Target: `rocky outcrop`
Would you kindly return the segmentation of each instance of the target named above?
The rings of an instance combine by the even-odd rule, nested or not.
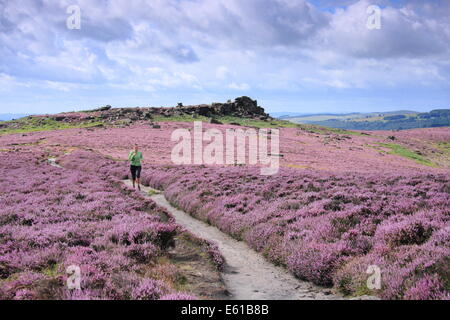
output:
[[[43,126],[53,122],[66,123],[75,126],[82,123],[87,124],[92,128],[98,126],[102,126],[106,127],[110,125],[121,127],[129,126],[138,121],[148,121],[153,128],[157,129],[159,125],[154,123],[154,119],[175,116],[191,116],[194,118],[202,116],[209,118],[207,121],[213,124],[221,124],[220,117],[229,116],[262,120],[271,120],[272,118],[266,113],[262,107],[258,106],[257,101],[245,96],[222,103],[217,103],[185,106],[179,102],[176,107],[171,108],[161,107],[114,108],[109,105],[96,109],[78,112],[72,112],[49,115],[37,115],[29,116],[21,121],[11,121],[0,124],[0,129],[18,129],[31,123],[34,126]]]
[[[50,114],[29,116],[20,120],[4,122],[0,124],[0,130],[11,129],[20,129],[31,125],[36,128],[50,124],[54,126],[56,122],[63,124],[69,124],[75,127],[80,124],[88,125],[92,129],[96,127],[102,127],[106,128],[110,125],[118,127],[122,127],[129,126],[138,121],[148,121],[153,128],[157,129],[159,125],[154,123],[154,119],[175,116],[191,116],[194,118],[202,116],[209,118],[207,121],[213,124],[221,124],[220,117],[227,116],[231,116],[241,118],[248,118],[260,120],[271,120],[272,118],[266,113],[262,107],[258,106],[257,101],[245,96],[222,103],[217,103],[186,106],[179,102],[176,107],[171,108],[159,107],[113,108],[109,105],[96,109],[84,111],[63,113],[51,115]]]
[[[111,109],[112,107],[110,105],[106,105],[106,106],[91,110],[86,111],[89,112],[94,112],[103,111],[107,111]]]
[[[214,118],[225,116],[232,116],[265,120],[271,118],[265,112],[263,108],[257,105],[257,101],[245,96],[237,98],[233,101],[229,101],[225,103],[219,103],[185,106],[181,103],[178,103],[177,107],[169,108],[160,107],[140,108],[112,108],[109,106],[93,110],[97,116],[99,118],[106,122],[117,122],[115,121],[131,122],[143,120],[150,120],[157,116],[180,116],[184,115],[199,116],[204,116]],[[64,119],[63,114],[53,116],[58,120]]]
[[[252,100],[251,98],[244,96],[244,97],[235,98],[234,102],[220,103],[214,103],[210,105],[184,106],[180,106],[174,111],[189,114],[198,114],[198,115],[211,117],[218,116],[227,116],[227,115],[240,117],[244,117],[264,119],[268,119],[270,117],[265,112],[263,108],[258,106],[256,100]]]

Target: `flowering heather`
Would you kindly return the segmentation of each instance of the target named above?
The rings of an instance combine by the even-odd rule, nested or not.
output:
[[[429,128],[417,129],[394,131],[396,132],[388,131],[377,131],[377,134],[388,136],[394,136],[400,139],[408,139],[412,141],[420,141],[443,142],[450,142],[450,127],[440,127],[438,128]]]
[[[280,128],[280,166],[285,167],[291,167],[301,169],[313,169],[337,172],[359,172],[366,173],[389,172],[394,174],[407,171],[443,173],[448,172],[450,165],[450,157],[438,144],[450,141],[450,128],[415,129],[397,132],[379,132],[368,135],[338,133],[323,131],[314,131],[298,128]],[[91,149],[118,160],[126,160],[129,151],[136,142],[139,146],[144,156],[144,164],[161,165],[172,164],[171,157],[171,152],[176,143],[171,141],[171,133],[178,128],[193,129],[193,124],[184,122],[160,122],[161,128],[157,129],[151,127],[147,124],[135,124],[129,127],[121,128],[75,129],[7,135],[0,136],[0,148],[11,148],[11,144],[38,143],[44,147],[58,146],[62,149],[80,148]],[[388,149],[381,147],[380,143],[391,143],[400,145],[414,153],[424,153],[424,157],[437,166],[426,165],[393,153]],[[215,128],[223,132],[230,128],[244,128],[230,125],[218,125],[203,123],[204,130]],[[396,137],[394,141],[388,138],[392,136]]]
[[[448,296],[450,243],[449,232],[450,182],[447,175],[419,174],[400,175],[384,174],[342,174],[284,169],[276,176],[266,177],[259,175],[257,170],[248,168],[158,167],[145,170],[143,182],[152,186],[165,189],[165,195],[173,203],[198,218],[207,221],[236,238],[244,240],[274,263],[284,265],[300,278],[322,285],[333,285],[348,295],[375,294],[387,299],[440,299]],[[382,272],[382,289],[372,292],[365,286],[368,276],[365,272],[369,265],[378,265]],[[418,288],[430,288],[422,291]]]
[[[194,296],[187,294],[181,293],[177,293],[175,294],[171,294],[162,296],[160,299],[161,300],[197,300]]]
[[[258,169],[245,167],[163,166],[147,166],[142,177],[143,184],[165,190],[165,196],[173,203],[194,216],[210,223],[234,237],[245,241],[256,250],[263,253],[269,260],[287,267],[298,277],[321,285],[334,286],[347,295],[375,294],[387,299],[417,298],[432,299],[447,297],[449,273],[449,228],[450,186],[448,175],[411,173],[393,174],[373,174],[320,172],[283,168],[278,175],[267,177],[259,175]],[[373,291],[368,289],[366,283],[368,277],[366,271],[369,265],[378,265],[382,272],[382,289]],[[417,289],[438,281],[439,285],[436,290],[429,290],[420,297]],[[92,162],[104,162],[91,153]]]
[[[128,178],[128,167],[126,164],[122,163],[106,158],[100,154],[95,153],[91,151],[80,150],[76,150],[76,151],[64,156],[61,162],[64,168],[68,168],[73,169],[86,171],[90,173],[94,173],[100,176],[108,176],[117,178],[121,180]]]
[[[75,169],[62,169],[51,166],[46,162],[46,155],[37,151],[23,152],[0,152],[0,299],[157,299],[164,294],[176,294],[170,284],[145,276],[154,268],[163,271],[157,264],[157,258],[165,254],[178,228],[161,208],[136,194],[130,195],[130,190],[94,172],[82,172]],[[70,290],[66,287],[66,268],[72,265],[78,266],[81,270],[81,290],[74,289]],[[105,165],[104,169],[119,173],[118,167]]]
[[[126,268],[127,259],[136,264],[151,260],[155,254],[163,254],[170,241],[171,229],[157,219],[163,214],[153,204],[140,201],[133,210],[159,212],[156,218],[143,217],[135,213],[127,220],[130,203],[125,190],[118,192],[118,180],[126,178],[129,170],[125,161],[132,144],[138,143],[145,156],[142,183],[165,191],[166,197],[174,204],[196,217],[212,224],[236,238],[241,239],[275,263],[285,266],[300,278],[337,288],[347,295],[375,294],[388,299],[447,299],[449,286],[449,214],[450,196],[448,144],[450,140],[450,128],[436,128],[364,134],[350,134],[309,130],[304,128],[283,128],[280,133],[281,169],[278,175],[267,177],[260,176],[258,168],[234,167],[172,166],[170,134],[176,128],[193,128],[191,123],[161,123],[161,130],[145,124],[137,124],[126,128],[76,129],[0,136],[0,151],[25,150],[31,143],[51,152],[68,171],[64,175],[54,167],[47,176],[37,169],[39,154],[21,156],[32,161],[7,160],[4,164],[0,194],[9,196],[1,199],[0,231],[6,240],[1,239],[0,277],[9,279],[7,285],[0,287],[0,294],[17,299],[42,295],[23,283],[38,275],[63,274],[64,262],[48,265],[48,261],[83,260],[86,256],[102,262],[105,256],[71,249],[79,246],[99,252],[106,250],[109,263],[105,269],[118,268],[124,276],[113,283],[101,274],[103,265],[90,262],[92,269],[87,270],[89,287],[81,291],[57,296],[75,299],[121,297],[132,297],[134,289],[142,286],[142,279],[133,277],[137,270]],[[383,284],[380,290],[368,290],[366,269],[371,265],[380,266]],[[210,246],[210,254],[219,266],[223,263],[219,252]],[[221,130],[234,126],[205,124],[204,129],[215,127]],[[101,285],[109,290],[107,295],[98,295],[97,287]],[[53,192],[69,185],[75,187],[68,192]],[[413,160],[416,155],[426,158],[428,163]],[[144,224],[152,225],[151,232],[145,228]],[[119,287],[115,283],[129,283]],[[34,247],[42,248],[28,253]],[[21,282],[16,285],[10,278]]]
[[[133,289],[132,294],[132,298],[136,300],[157,300],[166,293],[168,289],[162,281],[149,279],[144,279],[137,287]]]

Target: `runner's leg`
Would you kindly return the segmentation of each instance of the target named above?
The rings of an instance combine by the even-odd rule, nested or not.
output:
[[[130,166],[130,168],[132,179],[133,188],[135,188],[136,173],[136,169],[135,166]]]
[[[142,167],[140,166],[139,165],[136,169],[136,179],[139,191],[140,189],[141,191],[140,183],[140,179],[141,171]]]

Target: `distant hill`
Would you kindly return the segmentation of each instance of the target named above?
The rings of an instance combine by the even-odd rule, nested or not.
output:
[[[27,114],[0,114],[0,121],[7,121],[15,119],[18,119],[27,116]]]
[[[405,110],[389,112],[355,113],[345,114],[314,114],[299,116],[281,116],[280,119],[288,120],[295,123],[306,124],[312,124],[342,129],[353,130],[400,130],[418,128],[424,128],[450,126],[450,109],[440,109],[422,113]]]
[[[300,117],[302,116],[311,115],[307,113],[288,112],[269,112],[270,116],[277,118],[286,118],[300,116]]]

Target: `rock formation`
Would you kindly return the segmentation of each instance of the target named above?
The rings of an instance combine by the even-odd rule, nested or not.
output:
[[[150,120],[156,116],[169,116],[195,115],[213,118],[224,116],[231,116],[247,118],[251,118],[265,120],[271,118],[265,112],[263,108],[257,105],[257,101],[245,96],[237,98],[233,101],[229,101],[225,103],[213,103],[209,105],[205,104],[188,106],[184,106],[182,103],[178,103],[177,107],[171,108],[160,107],[140,108],[112,108],[109,106],[89,111],[96,114],[98,117],[107,122],[113,122],[119,120],[129,121],[132,122],[142,120]],[[53,116],[59,119],[65,118],[63,114]]]
[[[175,107],[170,108],[164,107],[112,108],[110,104],[96,109],[77,112],[62,113],[50,115],[36,115],[27,117],[17,121],[10,121],[0,124],[1,130],[12,129],[18,129],[31,123],[33,126],[48,125],[52,121],[70,124],[75,126],[81,123],[94,123],[91,127],[110,125],[122,127],[130,125],[138,121],[148,121],[154,128],[158,128],[157,124],[153,123],[153,119],[157,117],[186,116],[198,117],[203,116],[209,118],[207,121],[214,124],[221,124],[220,117],[227,116],[242,118],[248,118],[260,120],[271,120],[272,118],[266,113],[262,107],[258,106],[257,101],[245,96],[234,99],[234,101],[229,100],[224,103],[218,103],[184,106],[181,102]]]

